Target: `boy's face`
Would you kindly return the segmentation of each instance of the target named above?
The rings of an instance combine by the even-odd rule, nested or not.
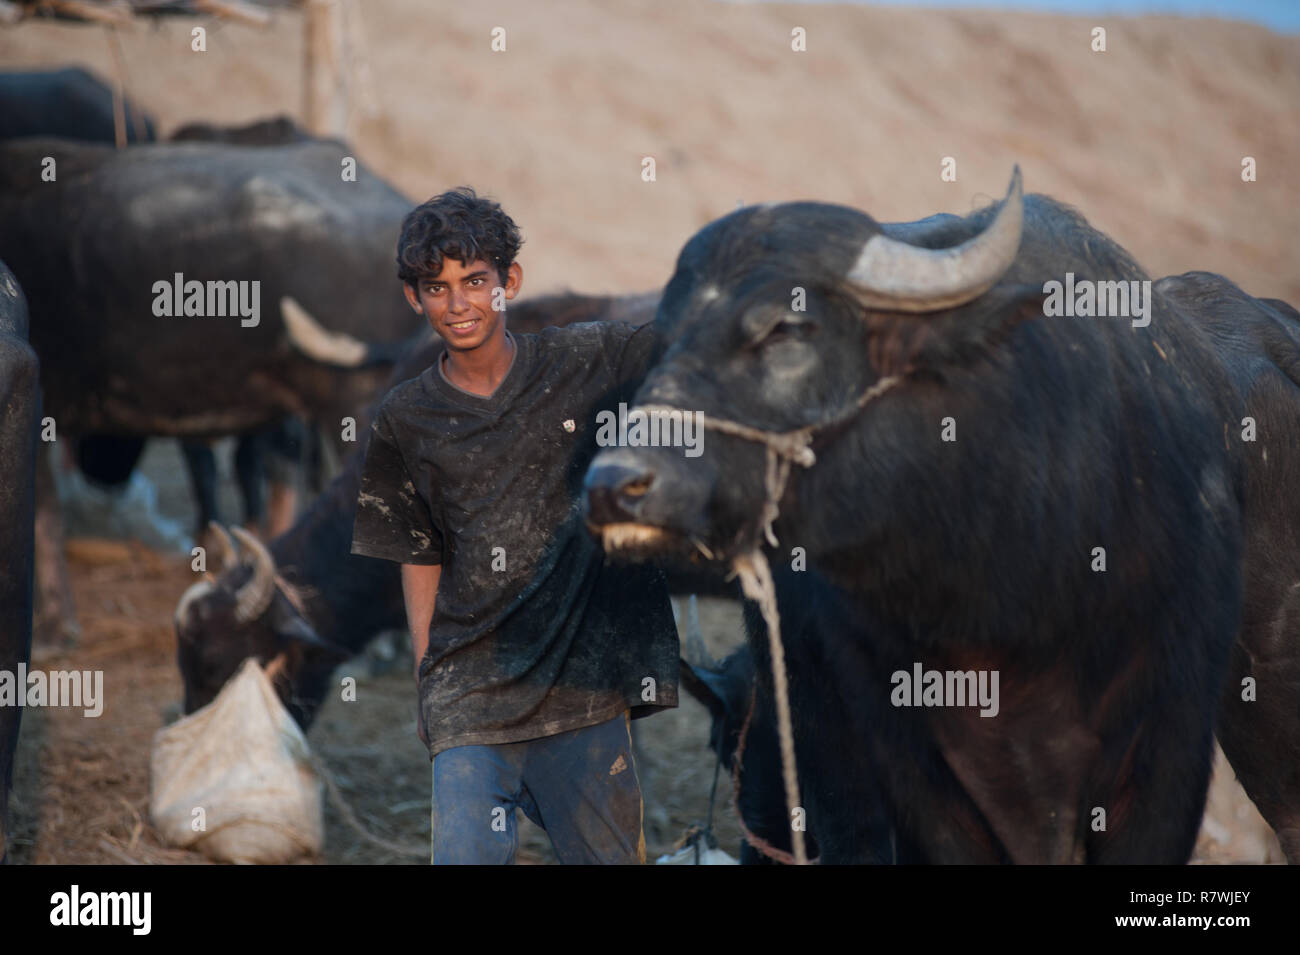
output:
[[[522,282],[522,270],[518,263],[512,264],[507,271],[503,285],[496,266],[481,259],[465,264],[450,258],[444,258],[442,269],[437,276],[423,276],[415,288],[408,284],[403,285],[408,302],[416,312],[425,316],[451,350],[473,350],[497,337],[504,337],[504,311],[493,310],[495,288],[503,288],[503,299],[514,299]]]

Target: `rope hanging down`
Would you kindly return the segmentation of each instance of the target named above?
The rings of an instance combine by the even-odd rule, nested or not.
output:
[[[798,786],[788,688],[788,679],[779,627],[779,615],[777,611],[774,586],[768,561],[759,549],[750,554],[738,556],[732,564],[740,578],[744,595],[759,604],[768,632],[777,709],[783,781],[791,830],[794,861],[798,866],[808,863],[803,827],[794,825],[794,813],[801,804]]]
[[[737,556],[732,563],[733,572],[740,577],[744,595],[758,604],[768,632],[777,711],[784,788],[792,832],[794,864],[808,864],[803,829],[793,827],[795,810],[800,806],[787,674],[773,579],[769,564],[758,544],[752,552]],[[887,392],[903,380],[903,375],[891,375],[882,378],[864,392],[849,409],[831,421],[785,432],[771,432],[695,412],[703,427],[762,444],[766,447],[765,487],[766,498],[758,520],[764,539],[774,548],[779,545],[772,528],[779,514],[779,503],[784,494],[792,463],[809,469],[817,462],[811,444],[814,434],[850,418],[871,401]],[[689,414],[685,409],[660,404],[640,405],[635,409],[650,415]],[[761,852],[765,849],[751,840],[751,844]]]

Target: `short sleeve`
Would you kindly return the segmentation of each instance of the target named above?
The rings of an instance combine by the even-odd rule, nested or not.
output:
[[[622,322],[608,323],[608,333],[615,339],[608,343],[615,357],[613,363],[618,384],[638,387],[660,355],[660,338],[654,321],[638,326]]]
[[[421,495],[407,468],[405,460],[393,437],[390,425],[382,408],[372,427],[363,465],[351,546],[351,553],[408,564],[432,565],[443,563],[443,539],[432,518],[429,503]]]

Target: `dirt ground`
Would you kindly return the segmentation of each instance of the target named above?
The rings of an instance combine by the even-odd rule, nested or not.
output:
[[[368,0],[360,5],[372,108],[355,110],[346,129],[361,159],[415,198],[466,182],[501,200],[523,228],[527,295],[567,287],[587,292],[635,291],[663,284],[686,237],[739,203],[805,198],[850,204],[887,220],[963,211],[1002,193],[1014,162],[1024,170],[1026,188],[1067,200],[1129,249],[1154,276],[1203,268],[1226,273],[1253,294],[1300,300],[1295,244],[1300,150],[1300,40],[1251,25],[1164,17],[1088,18],[968,10],[953,12],[859,6],[707,3],[678,0],[500,0],[448,5],[415,0]],[[39,662],[46,668],[103,668],[108,703],[97,721],[57,709],[26,711],[17,767],[13,858],[36,863],[199,862],[199,856],[162,847],[147,820],[149,741],[180,699],[171,614],[192,576],[185,560],[126,543],[72,540],[69,549],[84,638],[76,651]],[[121,32],[129,93],[155,114],[164,135],[187,121],[243,122],[300,107],[301,28],[296,15],[280,15],[267,31],[208,21],[208,53],[190,52],[190,19],[174,18]],[[358,700],[328,705],[308,738],[359,815],[376,833],[423,853],[428,837],[429,767],[414,733],[410,684],[404,666],[386,674],[357,662]],[[640,722],[637,759],[645,790],[648,849],[653,858],[705,814],[712,771],[704,709],[687,698],[678,711]],[[1195,859],[1205,862],[1281,861],[1276,843],[1221,761]],[[101,28],[46,22],[0,30],[0,63],[7,69],[80,63],[111,76],[111,45]],[[154,442],[145,465],[165,514],[189,524],[191,512],[173,443]],[[327,804],[326,863],[420,861],[382,850],[356,835]],[[716,655],[740,637],[735,606],[704,606],[705,635]],[[522,861],[551,861],[545,835],[523,822]],[[724,798],[716,827],[724,849],[735,854],[739,836]],[[1106,54],[1089,49],[1095,19],[1109,30]],[[940,161],[957,158],[957,182],[940,180]],[[507,51],[492,53],[490,30],[507,29]],[[1245,155],[1258,161],[1258,181],[1240,180]],[[807,53],[790,50],[794,27],[806,29]],[[655,182],[640,177],[647,155],[658,162]]]

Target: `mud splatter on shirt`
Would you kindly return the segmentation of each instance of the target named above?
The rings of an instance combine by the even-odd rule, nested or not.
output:
[[[677,704],[678,643],[666,583],[657,568],[609,563],[582,523],[578,502],[583,476],[595,452],[596,414],[630,399],[649,366],[655,346],[655,328],[614,322],[581,324],[514,336],[517,348],[510,370],[492,396],[468,394],[445,379],[439,359],[419,376],[396,386],[385,398],[375,420],[365,460],[351,552],[402,563],[443,565],[428,648],[420,668],[420,698],[432,755],[454,746],[515,742],[597,724],[631,707],[634,717]],[[653,701],[642,697],[653,686]]]

